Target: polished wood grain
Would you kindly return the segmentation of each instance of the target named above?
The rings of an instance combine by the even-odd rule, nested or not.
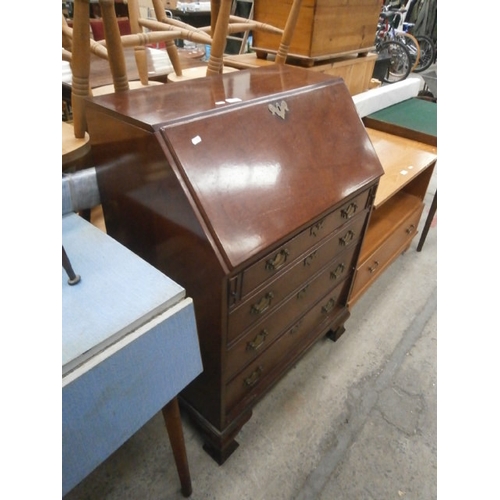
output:
[[[335,339],[342,333],[349,314],[347,299],[377,184],[384,171],[342,80],[287,65],[274,65],[175,84],[94,98],[88,102],[88,120],[106,226],[109,234],[179,283],[194,299],[204,372],[183,391],[180,400],[204,436],[204,447],[218,463],[223,463],[237,447],[236,435],[251,416],[253,407],[308,349],[329,331]],[[252,344],[257,350],[255,357],[242,355],[243,344]],[[325,141],[325,124],[332,125]]]

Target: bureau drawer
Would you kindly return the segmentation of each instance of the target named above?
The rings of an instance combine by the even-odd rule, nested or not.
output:
[[[402,223],[398,225],[390,236],[386,239],[382,245],[365,260],[361,264],[357,270],[350,300],[354,301],[360,293],[372,283],[379,275],[411,242],[417,233],[417,229],[424,205],[420,204]]]
[[[346,279],[322,298],[308,311],[302,317],[297,319],[272,345],[237,375],[226,386],[226,407],[229,413],[233,407],[245,398],[254,399],[272,381],[271,377],[275,368],[279,369],[279,365],[289,358],[294,347],[302,342],[306,342],[309,335],[323,323],[327,324],[333,320],[338,313],[344,309],[351,280]]]
[[[226,376],[228,380],[262,352],[276,339],[279,334],[327,291],[335,287],[351,274],[353,268],[356,246],[346,250],[322,271],[279,306],[272,314],[246,332],[242,338],[228,349],[227,355]]]
[[[364,216],[360,215],[342,227],[328,239],[318,246],[312,248],[310,252],[306,253],[283,273],[279,275],[256,293],[250,296],[241,304],[230,312],[228,322],[228,344],[240,335],[242,331],[261,320],[265,315],[270,314],[277,305],[291,293],[318,271],[329,261],[347,248],[355,247],[362,233],[366,217],[365,211]]]
[[[365,191],[343,204],[341,207],[327,215],[269,254],[251,266],[243,272],[241,295],[242,299],[265,281],[269,279],[290,264],[322,239],[326,237],[366,208],[369,191]]]

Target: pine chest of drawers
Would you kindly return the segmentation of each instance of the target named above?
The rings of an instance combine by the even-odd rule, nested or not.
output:
[[[87,105],[89,131],[108,233],[183,286],[194,301],[204,371],[180,394],[180,401],[203,433],[206,450],[221,464],[237,448],[236,435],[251,415],[253,406],[320,337],[328,334],[334,339],[342,333],[349,314],[347,299],[382,168],[343,80],[303,69],[278,65],[94,98]]]

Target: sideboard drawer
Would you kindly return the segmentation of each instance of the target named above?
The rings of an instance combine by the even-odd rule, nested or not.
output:
[[[333,288],[347,278],[353,269],[356,247],[354,246],[344,252],[309,282],[305,283],[292,295],[271,315],[247,331],[241,339],[228,348],[226,371],[228,380],[235,374],[267,348],[282,331],[287,326],[294,323],[299,316],[327,290]]]
[[[424,205],[421,204],[398,226],[387,240],[359,266],[356,277],[351,296],[355,297],[377,277],[392,261],[394,256],[404,251],[417,233],[417,228]]]
[[[345,280],[323,297],[301,317],[296,319],[289,327],[273,344],[227,384],[226,389],[226,406],[229,412],[237,404],[245,398],[257,397],[263,388],[272,381],[271,377],[274,369],[279,369],[279,364],[289,357],[293,346],[302,342],[307,342],[307,336],[324,322],[330,322],[335,315],[343,310],[351,281]]]
[[[230,312],[228,322],[228,344],[236,339],[243,331],[259,321],[265,316],[269,314],[291,293],[325,265],[330,260],[348,248],[355,247],[362,233],[366,217],[366,210],[362,214],[345,224],[335,233],[318,246],[312,247],[285,272],[280,274],[275,280],[269,283],[255,294],[250,296],[239,306]]]
[[[362,212],[367,206],[369,191],[367,190],[345,203],[339,208],[324,217],[272,252],[270,253],[243,272],[242,292],[241,293],[242,298],[290,264],[302,254],[323,239]]]

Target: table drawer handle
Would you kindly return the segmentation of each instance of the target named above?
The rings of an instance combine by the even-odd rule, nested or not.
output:
[[[358,207],[356,203],[354,202],[353,202],[349,204],[347,208],[341,210],[341,217],[345,219],[349,219],[354,216],[356,212]]]
[[[247,343],[247,350],[258,350],[264,343],[268,334],[268,330],[264,329],[257,335],[253,341]]]
[[[354,239],[355,235],[355,233],[351,230],[350,230],[341,238],[339,238],[339,244],[342,246],[346,246]]]
[[[265,296],[261,298],[259,302],[251,306],[251,313],[254,314],[261,314],[268,309],[271,303],[271,301],[274,296],[273,292],[268,292]]]
[[[333,309],[335,305],[336,301],[334,298],[331,298],[322,308],[322,313],[327,314],[329,314]]]
[[[259,381],[262,374],[263,370],[262,366],[259,366],[251,375],[244,379],[244,383],[247,387],[251,387],[253,386]]]
[[[344,263],[340,263],[334,271],[331,271],[330,275],[330,279],[332,280],[336,280],[337,279],[344,273],[345,269],[345,265]]]
[[[406,232],[408,235],[412,234],[415,230],[415,226],[416,225],[412,224],[407,228],[406,227]]]
[[[372,273],[377,269],[379,265],[379,261],[374,261],[374,262],[373,266],[369,267],[368,269],[370,273]]]
[[[266,270],[270,270],[274,271],[277,270],[283,266],[286,262],[289,255],[289,250],[285,248],[278,252],[273,258],[266,261],[265,268]]]

